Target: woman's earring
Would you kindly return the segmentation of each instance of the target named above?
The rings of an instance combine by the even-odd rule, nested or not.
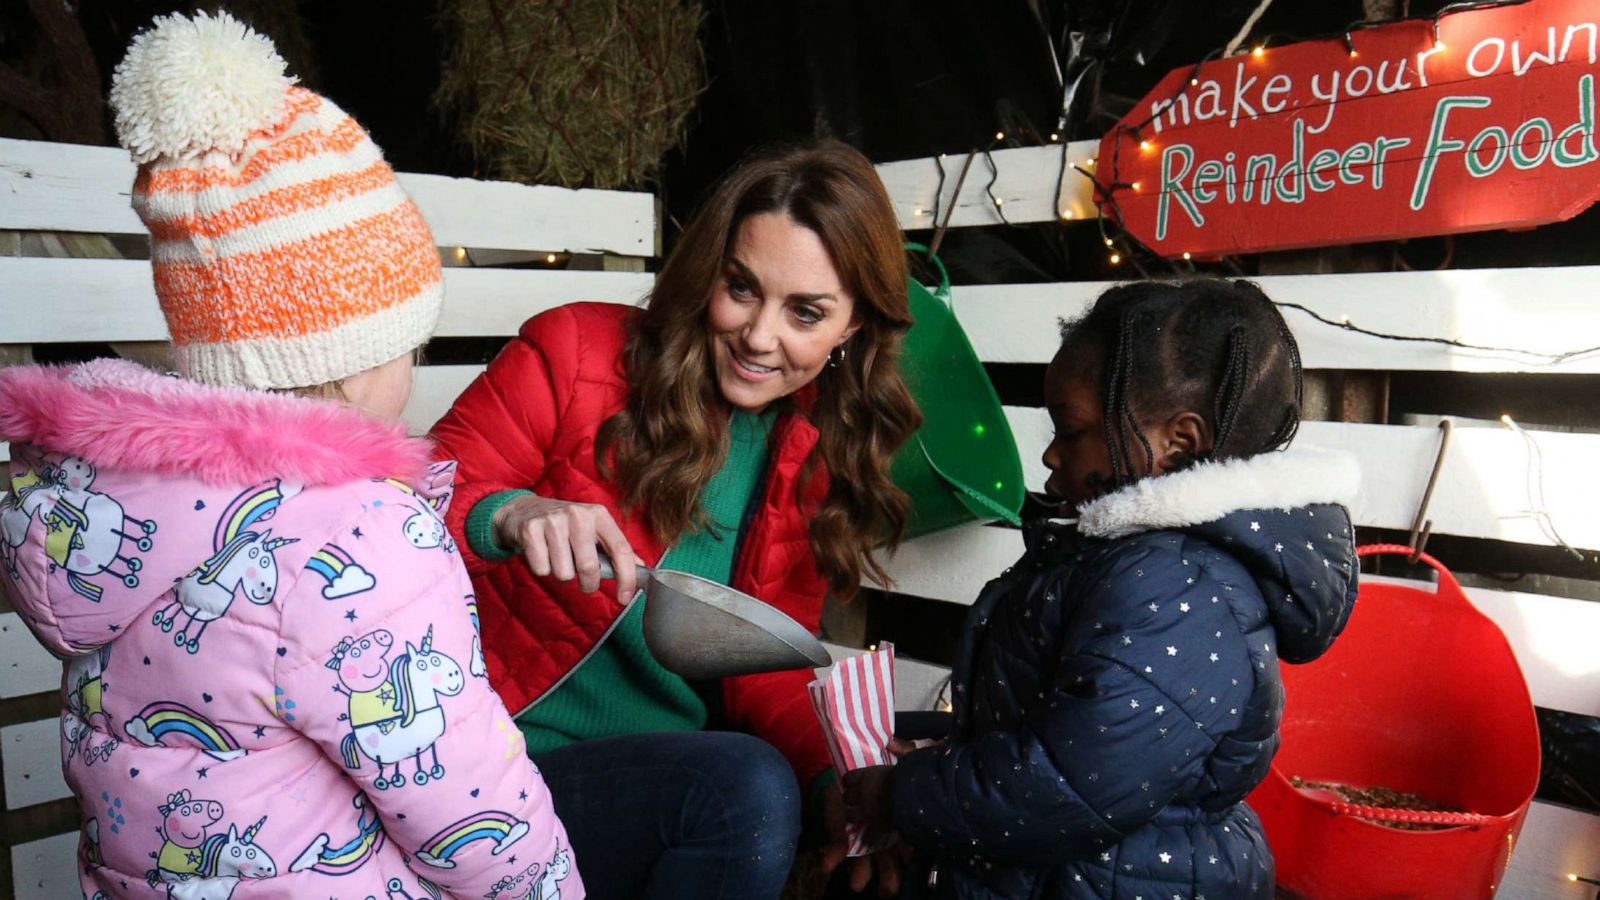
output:
[[[842,343],[836,346],[837,355],[830,352],[827,365],[831,368],[834,368],[845,361],[847,354],[845,344]]]

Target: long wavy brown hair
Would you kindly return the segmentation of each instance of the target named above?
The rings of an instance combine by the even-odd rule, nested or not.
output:
[[[843,362],[826,367],[800,394],[808,396],[804,412],[820,433],[806,472],[820,464],[830,477],[828,495],[810,523],[810,543],[817,566],[836,596],[852,597],[864,576],[887,586],[888,576],[871,552],[879,544],[898,545],[908,516],[909,499],[888,477],[892,455],[921,423],[921,415],[900,374],[898,360],[902,339],[910,324],[905,250],[891,203],[871,164],[857,150],[834,140],[770,150],[746,159],[720,181],[687,226],[663,266],[644,310],[632,319],[622,361],[630,388],[625,408],[603,425],[595,447],[599,468],[623,487],[624,508],[641,511],[658,538],[669,544],[687,530],[708,526],[701,502],[702,491],[722,465],[727,451],[727,409],[714,372],[707,319],[709,302],[742,222],[753,214],[784,213],[819,236],[846,291],[853,295],[859,330],[845,343]],[[779,401],[794,406],[795,395]]]

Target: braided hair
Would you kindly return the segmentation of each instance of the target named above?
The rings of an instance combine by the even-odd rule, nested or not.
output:
[[[1199,461],[1246,458],[1286,447],[1298,430],[1303,392],[1302,369],[1297,343],[1274,304],[1255,283],[1214,278],[1134,282],[1107,289],[1084,316],[1062,325],[1062,357],[1079,374],[1100,385],[1104,403],[1105,439],[1112,467],[1110,489],[1128,484],[1139,478],[1134,453],[1143,454],[1145,472],[1154,471],[1154,454],[1140,427],[1189,410],[1204,416],[1213,436],[1211,449],[1175,461],[1173,468],[1185,468]]]

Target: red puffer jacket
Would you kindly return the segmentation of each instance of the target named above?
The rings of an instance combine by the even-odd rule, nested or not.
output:
[[[656,563],[666,552],[639,517],[622,513],[618,486],[599,475],[593,452],[598,428],[624,405],[627,388],[620,360],[630,308],[602,303],[576,303],[545,312],[524,323],[519,335],[466,390],[433,430],[438,456],[458,461],[456,493],[446,517],[474,582],[489,677],[509,709],[519,715],[584,661],[625,608],[609,593],[584,595],[575,584],[536,578],[520,558],[490,563],[475,554],[464,538],[466,515],[484,497],[508,489],[526,489],[543,496],[606,506],[643,562]],[[776,423],[769,439],[770,459],[761,502],[750,522],[734,569],[733,586],[772,604],[814,632],[818,626],[826,584],[817,571],[809,545],[808,522],[827,494],[827,476],[820,470],[800,489],[800,475],[818,437],[815,427],[800,415],[786,414]],[[722,688],[727,724],[765,739],[786,755],[804,786],[831,763],[806,690],[810,670],[724,678]]]

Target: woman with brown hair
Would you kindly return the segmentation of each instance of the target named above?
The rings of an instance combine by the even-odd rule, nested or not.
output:
[[[782,890],[799,836],[802,802],[828,824],[826,863],[842,858],[842,809],[803,670],[690,683],[659,666],[642,640],[642,600],[633,602],[635,561],[693,572],[761,598],[815,631],[825,592],[848,598],[863,578],[886,579],[871,551],[899,541],[909,502],[888,476],[891,457],[921,421],[896,364],[902,337],[910,324],[901,236],[884,188],[864,156],[831,141],[753,156],[723,178],[674,246],[643,309],[580,302],[533,317],[433,430],[441,456],[459,460],[457,492],[449,520],[463,547],[482,620],[488,675],[511,709],[568,829],[591,896],[771,898]],[[616,563],[616,592],[602,590],[597,545]]]

